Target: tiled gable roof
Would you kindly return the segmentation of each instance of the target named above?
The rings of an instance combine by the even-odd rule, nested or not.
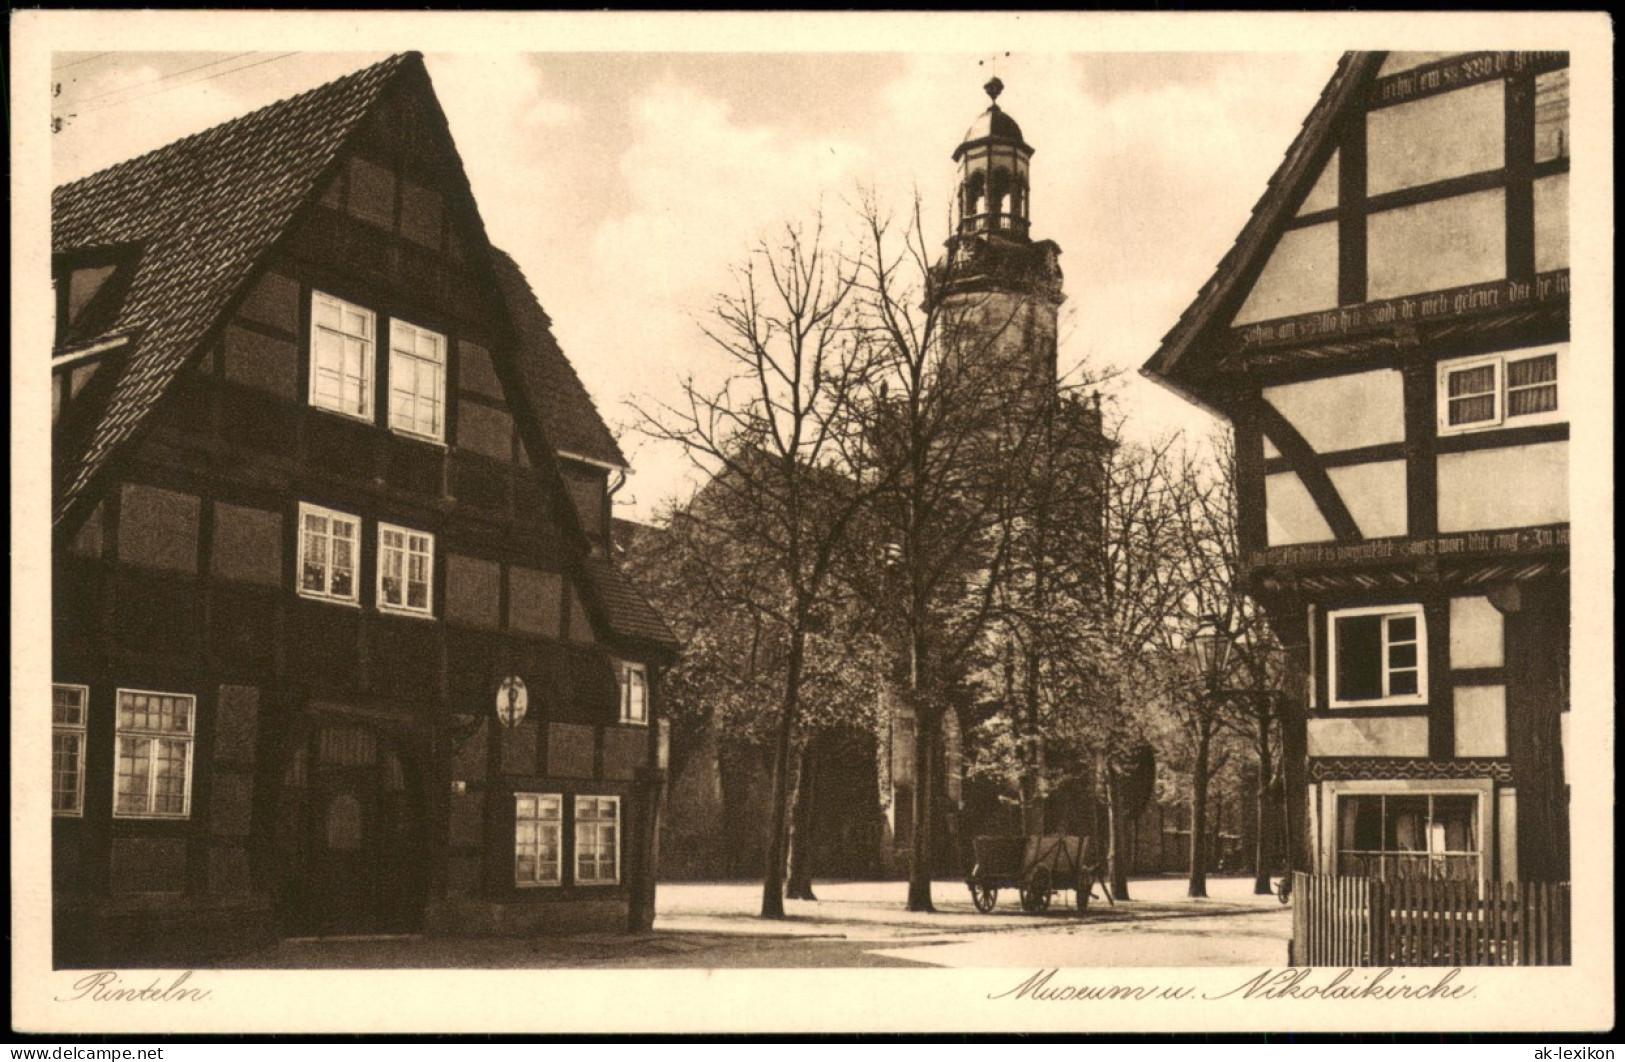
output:
[[[1340,118],[1378,69],[1385,52],[1345,52],[1274,174],[1244,227],[1207,282],[1164,338],[1157,352],[1142,366],[1141,373],[1169,384],[1185,376],[1178,365],[1201,334],[1217,321],[1218,313],[1246,294],[1237,288],[1270,249],[1275,235],[1318,174],[1311,168],[1323,152]],[[1187,397],[1197,399],[1180,387]]]
[[[629,465],[581,381],[551,332],[551,322],[517,263],[504,252],[493,247],[491,264],[519,339],[519,364],[547,437],[557,452],[586,458],[623,468]]]
[[[422,62],[417,53],[406,53],[58,188],[53,194],[53,251],[136,244],[141,249],[123,306],[106,332],[135,334],[134,347],[100,414],[79,439],[74,453],[59,455],[62,470],[53,521],[64,519],[117,449],[134,434],[205,339],[268,250],[282,234],[349,137],[399,71]]]
[[[621,637],[654,644],[673,650],[680,648],[680,642],[659,614],[632,582],[609,561],[591,556],[584,562],[594,590],[612,630]]]

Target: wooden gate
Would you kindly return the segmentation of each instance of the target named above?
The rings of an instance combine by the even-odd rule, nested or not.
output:
[[[1295,873],[1293,888],[1293,964],[1301,966],[1530,965],[1567,965],[1570,961],[1570,888],[1568,883],[1388,880]]]

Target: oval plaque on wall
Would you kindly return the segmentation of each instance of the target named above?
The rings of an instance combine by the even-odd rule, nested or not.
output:
[[[528,694],[525,684],[519,676],[507,676],[499,685],[496,697],[496,713],[503,725],[509,728],[515,728],[523,721],[528,709]]]

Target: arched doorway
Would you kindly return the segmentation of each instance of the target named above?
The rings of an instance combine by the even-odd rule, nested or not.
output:
[[[413,931],[421,920],[424,876],[421,789],[411,763],[390,739],[364,723],[323,721],[309,727],[289,749],[282,778],[278,828],[283,922],[289,933],[315,935],[372,934]]]

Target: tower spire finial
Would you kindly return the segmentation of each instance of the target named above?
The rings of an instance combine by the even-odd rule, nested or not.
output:
[[[983,87],[990,98],[995,104],[1004,87],[1003,83],[995,74]]]

